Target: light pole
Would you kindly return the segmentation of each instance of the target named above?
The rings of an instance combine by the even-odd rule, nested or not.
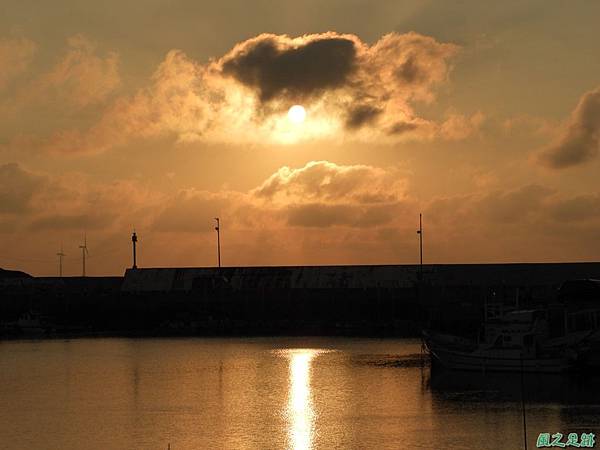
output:
[[[221,268],[221,262],[220,243],[220,219],[217,217],[213,219],[217,220],[216,221],[216,224],[215,229],[217,233],[217,241],[218,259],[218,267]]]
[[[419,235],[419,239],[420,259],[420,277],[422,277],[423,271],[423,234],[422,219],[422,215],[420,212],[419,217],[419,230],[418,228],[417,233]]]
[[[137,269],[137,262],[136,247],[138,239],[136,233],[134,229],[132,236],[131,241],[132,239],[133,255],[133,264],[132,268],[135,269]]]

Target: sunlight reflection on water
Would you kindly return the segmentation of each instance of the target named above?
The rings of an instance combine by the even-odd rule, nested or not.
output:
[[[454,448],[496,450],[502,438],[502,449],[522,449],[522,423],[520,377],[516,375],[430,373],[429,367],[421,367],[418,340],[395,339],[305,338],[164,339],[93,339],[30,341],[0,341],[0,434],[3,448],[82,450],[154,450],[158,449],[189,450],[220,448],[229,450],[349,448],[406,449]],[[549,431],[600,431],[598,377],[555,377],[525,377],[528,438],[534,447],[537,433]]]
[[[329,352],[328,350],[310,349],[290,349],[286,350],[279,350],[276,353],[289,359],[289,381],[288,402],[286,414],[288,426],[288,432],[289,448],[296,450],[305,450],[313,448],[314,432],[316,419],[313,404],[310,379],[311,373],[311,364],[314,358],[323,353]]]

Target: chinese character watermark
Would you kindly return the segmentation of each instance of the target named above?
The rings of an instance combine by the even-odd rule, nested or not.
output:
[[[558,432],[553,434],[547,433],[541,433],[538,435],[536,447],[538,448],[545,447],[558,447],[563,448],[568,447],[587,448],[591,448],[595,447],[595,433],[582,433],[580,437],[577,433],[569,433],[565,442],[563,439],[564,435]]]

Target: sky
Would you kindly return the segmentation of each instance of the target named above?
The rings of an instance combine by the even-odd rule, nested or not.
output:
[[[42,3],[25,0],[0,4],[0,267],[46,276],[58,275],[58,252],[64,251],[63,274],[80,276],[84,234],[88,248],[87,275],[121,275],[131,264],[131,231],[137,232],[139,267],[217,265],[215,217],[221,218],[222,265],[411,264],[419,260],[418,234],[419,213],[423,213],[424,263],[596,261],[600,258],[600,49],[600,3],[592,0],[445,1],[301,0],[290,2],[169,0],[84,2],[65,0]],[[287,114],[292,106],[301,105],[306,115],[302,121]]]

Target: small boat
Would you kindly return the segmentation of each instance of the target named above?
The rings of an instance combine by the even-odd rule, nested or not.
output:
[[[553,373],[566,371],[572,369],[578,361],[579,354],[575,339],[567,343],[549,339],[548,324],[543,310],[515,310],[485,322],[477,340],[473,340],[428,330],[423,332],[424,343],[433,360],[433,364],[438,363],[444,368],[456,370]]]

